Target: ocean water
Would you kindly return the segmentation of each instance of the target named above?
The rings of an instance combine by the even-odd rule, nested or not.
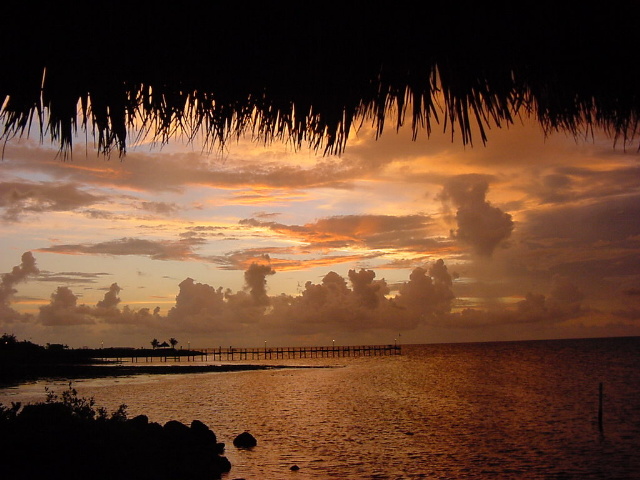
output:
[[[73,383],[81,396],[94,397],[97,404],[113,410],[122,403],[127,404],[129,416],[144,414],[160,424],[172,419],[188,423],[197,418],[211,427],[223,443],[233,467],[224,479],[531,479],[640,479],[640,337],[626,338],[435,345],[405,345],[401,356],[331,358],[266,361],[272,364],[331,367],[172,375],[145,375],[122,378],[87,379]],[[67,385],[42,381],[0,390],[0,402],[44,400],[44,386],[62,391]],[[259,442],[252,450],[239,450],[232,445],[233,438],[247,429]],[[599,384],[603,384],[603,432],[598,428]]]

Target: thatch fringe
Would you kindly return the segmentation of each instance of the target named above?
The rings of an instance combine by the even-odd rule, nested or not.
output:
[[[191,11],[185,3],[171,11],[149,12],[136,5],[121,10],[118,2],[95,3],[79,11],[72,2],[66,7],[57,3],[28,14],[14,5],[13,22],[0,32],[4,44],[16,47],[0,49],[0,86],[2,138],[27,134],[34,123],[65,151],[71,150],[75,133],[82,128],[94,133],[100,152],[124,154],[133,132],[162,143],[179,134],[193,139],[202,134],[207,148],[223,145],[230,138],[250,134],[267,144],[278,139],[333,154],[342,152],[351,129],[367,120],[380,135],[391,111],[396,128],[409,121],[415,137],[438,123],[466,143],[473,143],[476,130],[482,143],[488,140],[488,128],[512,123],[522,113],[534,115],[546,131],[562,130],[577,134],[601,127],[626,144],[637,136],[640,114],[640,76],[635,69],[635,24],[639,2],[610,3],[598,10],[578,10],[567,4],[545,11],[539,2],[504,8],[439,6],[423,16],[396,6],[398,10],[362,11],[359,5],[348,3],[340,10],[322,10],[309,17],[305,10],[282,3],[252,10],[209,3]],[[92,30],[88,36],[81,36],[88,24]]]

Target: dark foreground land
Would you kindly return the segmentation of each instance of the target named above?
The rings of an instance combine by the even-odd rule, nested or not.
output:
[[[16,403],[0,406],[0,477],[15,480],[44,478],[51,479],[114,480],[125,479],[146,480],[219,478],[232,467],[224,454],[225,444],[217,442],[216,434],[198,419],[187,425],[172,420],[163,425],[152,422],[143,414],[128,420],[125,405],[110,413],[96,406],[93,399],[80,398],[69,383],[69,388],[59,396],[49,391],[45,402],[23,405]],[[284,368],[280,366],[238,364],[234,365],[123,365],[118,363],[101,361],[96,351],[46,348],[26,342],[17,342],[13,336],[4,335],[0,348],[0,387],[45,378],[71,380],[75,379],[148,374],[177,374]],[[247,445],[237,438],[233,444],[240,448]]]
[[[125,404],[109,415],[104,409],[95,407],[92,399],[79,398],[76,391],[70,387],[60,398],[50,392],[46,402],[22,406],[14,403],[9,407],[0,405],[0,464],[3,478],[20,480],[44,478],[53,479],[147,479],[151,480],[219,478],[232,467],[224,455],[225,445],[217,442],[216,434],[200,421],[195,420],[188,426],[176,421],[169,421],[164,426],[151,422],[143,415],[127,420]]]

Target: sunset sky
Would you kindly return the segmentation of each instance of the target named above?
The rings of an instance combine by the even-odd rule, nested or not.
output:
[[[125,158],[104,159],[95,153],[92,138],[78,137],[70,160],[62,161],[55,148],[40,143],[37,135],[7,142],[0,166],[0,273],[0,330],[37,343],[64,343],[72,347],[149,346],[150,340],[174,337],[185,347],[288,345],[453,342],[640,335],[640,155],[635,144],[625,148],[602,134],[576,139],[561,132],[545,137],[537,124],[524,118],[521,124],[490,131],[488,144],[463,145],[455,135],[436,133],[412,142],[410,129],[385,131],[379,140],[367,126],[352,133],[342,156],[329,156],[280,144],[265,145],[247,139],[227,144],[223,152],[202,153],[200,144],[176,141],[162,148],[144,143],[130,147]]]

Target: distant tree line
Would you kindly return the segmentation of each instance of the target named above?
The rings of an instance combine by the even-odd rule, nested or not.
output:
[[[43,350],[44,347],[31,342],[26,340],[18,341],[15,335],[11,334],[4,333],[0,338],[0,350],[7,351],[28,351]]]
[[[174,349],[179,342],[178,340],[172,337],[169,340],[169,344],[165,341],[161,343],[159,341],[156,337],[150,342],[152,347],[154,350],[158,348],[168,348],[169,346]]]
[[[46,346],[39,345],[27,340],[19,341],[15,335],[13,334],[4,333],[0,338],[0,350],[5,351],[19,351],[23,352],[30,351],[38,351],[45,350],[57,351],[66,350],[70,347],[66,346],[68,345],[47,343]]]

